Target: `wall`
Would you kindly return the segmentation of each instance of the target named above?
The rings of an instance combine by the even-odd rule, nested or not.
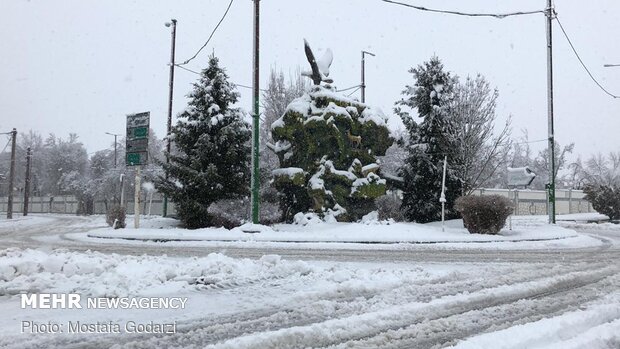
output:
[[[509,198],[516,203],[517,211],[516,215],[546,215],[548,202],[546,191],[540,190],[519,190],[497,189],[477,189],[471,194],[476,195],[491,195],[495,194],[504,196]],[[556,214],[584,213],[585,212],[595,212],[590,203],[584,199],[585,195],[582,190],[562,189],[556,189]]]

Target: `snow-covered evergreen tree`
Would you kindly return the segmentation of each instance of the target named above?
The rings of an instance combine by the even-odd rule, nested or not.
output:
[[[249,124],[243,120],[243,112],[238,108],[233,107],[239,96],[224,70],[219,65],[218,59],[211,55],[207,68],[202,71],[200,78],[188,96],[189,100],[188,107],[179,116],[176,124],[170,132],[177,151],[170,155],[170,164],[163,167],[169,174],[167,181],[162,174],[156,182],[156,186],[159,191],[168,195],[175,204],[179,218],[190,228],[206,227],[213,224],[211,216],[208,211],[209,206],[217,200],[242,196],[248,193],[250,152],[249,143],[251,133]]]
[[[404,188],[402,208],[407,219],[418,222],[427,222],[441,219],[441,204],[439,200],[441,192],[443,164],[444,156],[448,156],[448,164],[450,164],[450,157],[454,144],[453,140],[444,132],[447,125],[446,118],[446,107],[454,86],[456,79],[443,69],[443,65],[438,57],[434,56],[429,61],[409,70],[415,80],[415,85],[407,86],[402,93],[407,97],[396,103],[395,111],[402,119],[407,129],[409,138],[407,142],[408,157],[405,165],[401,169],[400,174],[404,180]],[[455,175],[453,170],[448,166],[446,181],[446,218],[453,218],[459,215],[453,208],[454,202],[461,192],[461,184]],[[415,120],[409,111],[417,110],[419,120]]]

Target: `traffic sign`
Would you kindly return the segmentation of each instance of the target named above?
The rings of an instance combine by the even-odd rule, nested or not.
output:
[[[147,164],[148,158],[148,138],[150,119],[150,112],[139,113],[127,115],[126,153],[126,166],[138,166]]]

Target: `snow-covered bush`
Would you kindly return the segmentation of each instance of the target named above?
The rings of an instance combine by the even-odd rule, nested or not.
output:
[[[455,203],[455,209],[462,214],[464,227],[471,233],[482,234],[497,234],[504,226],[507,218],[513,211],[513,203],[507,198],[499,195],[477,196],[470,196],[458,197]]]
[[[620,219],[620,185],[610,184],[612,185],[586,185],[584,191],[586,194],[585,199],[591,203],[594,209],[600,213],[608,216],[612,220]]]
[[[118,205],[114,205],[107,210],[106,216],[106,220],[107,224],[115,229],[124,228],[126,227],[126,209]]]
[[[404,215],[401,209],[402,201],[397,195],[390,194],[379,197],[375,200],[375,204],[377,208],[378,215],[378,219],[382,221],[392,219],[397,222],[404,221]]]

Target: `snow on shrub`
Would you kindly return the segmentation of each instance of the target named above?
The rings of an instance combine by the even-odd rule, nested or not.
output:
[[[401,210],[402,200],[395,195],[390,194],[378,197],[375,201],[376,207],[377,205],[378,219],[382,221],[392,219],[397,222],[404,221],[404,216]]]
[[[470,233],[485,234],[497,234],[504,226],[507,218],[513,211],[513,204],[508,198],[497,195],[490,195],[486,196],[469,196],[459,197],[455,202],[455,209],[460,212],[463,218],[463,223],[465,227]]]
[[[113,205],[115,206],[110,207],[106,213],[106,220],[107,224],[115,229],[124,228],[127,226],[125,221],[126,217],[126,209],[118,205]]]
[[[587,185],[584,189],[584,193],[586,193],[585,199],[591,203],[594,209],[600,213],[608,216],[612,220],[620,219],[620,185]]]

